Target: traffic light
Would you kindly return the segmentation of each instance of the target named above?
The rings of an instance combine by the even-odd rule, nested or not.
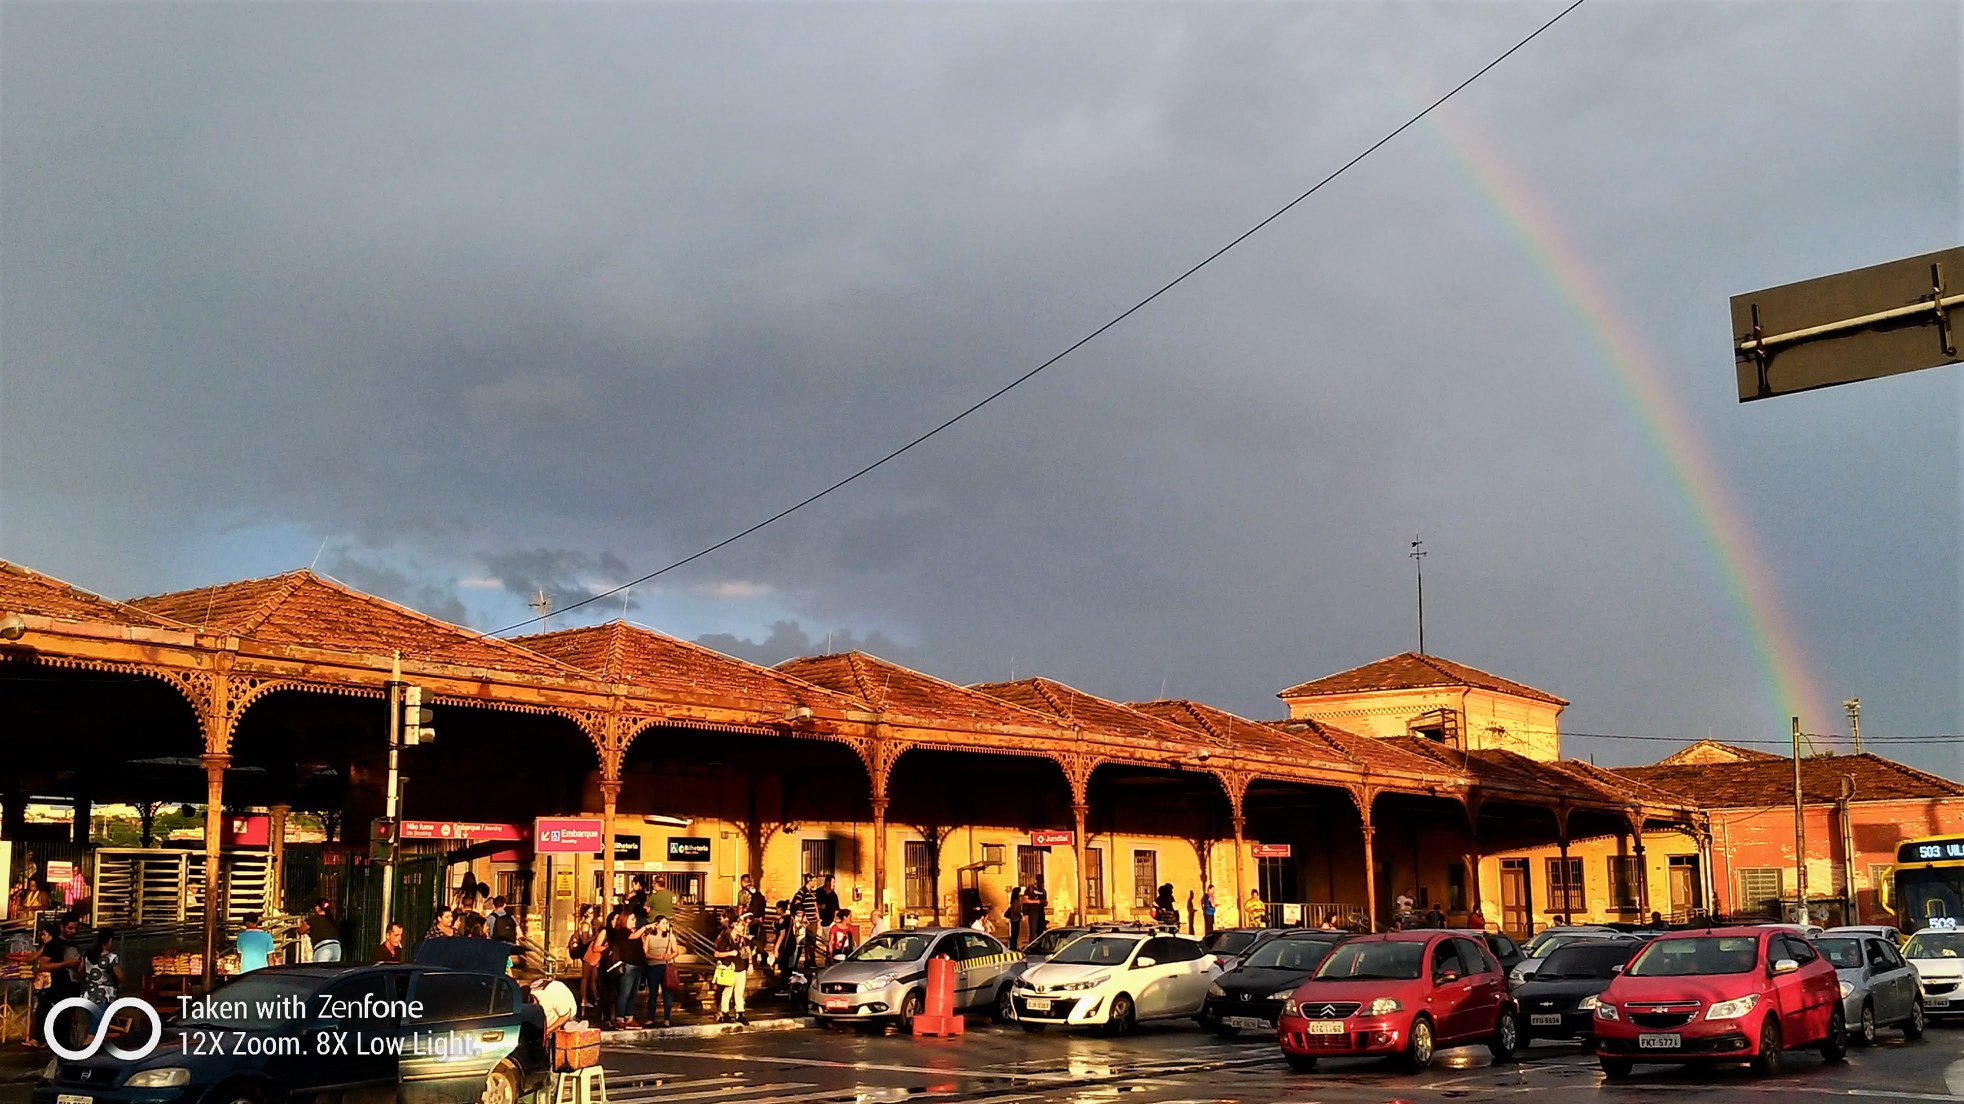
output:
[[[434,739],[434,730],[430,726],[433,716],[432,711],[422,705],[422,687],[412,685],[404,687],[402,726],[403,746],[413,746]]]

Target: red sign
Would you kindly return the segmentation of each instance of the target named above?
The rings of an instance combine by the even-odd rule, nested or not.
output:
[[[597,817],[541,817],[535,821],[534,850],[538,853],[599,853],[602,849],[603,820]]]
[[[1250,847],[1254,858],[1287,858],[1291,856],[1291,844],[1274,844],[1255,843]]]
[[[1031,833],[1031,845],[1037,847],[1060,846],[1072,846],[1074,842],[1074,832],[1066,830],[1038,830]]]
[[[263,848],[270,846],[270,816],[261,814],[227,815],[221,822],[220,833],[222,846],[229,847]]]
[[[446,840],[457,839],[480,840],[517,840],[525,838],[524,828],[516,825],[475,822],[444,822],[413,820],[402,820],[401,825],[401,838],[405,840]]]

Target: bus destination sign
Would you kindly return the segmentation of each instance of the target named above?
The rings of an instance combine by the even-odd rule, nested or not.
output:
[[[1899,847],[1897,857],[1898,863],[1919,863],[1953,861],[1964,861],[1964,837],[1920,840],[1903,843]]]

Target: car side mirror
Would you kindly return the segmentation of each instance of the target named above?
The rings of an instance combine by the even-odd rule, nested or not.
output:
[[[1789,958],[1783,958],[1773,964],[1771,972],[1775,977],[1796,972],[1800,969],[1800,965],[1796,960]]]
[[[1612,967],[1612,974],[1621,974],[1625,969],[1625,965],[1620,964]]]
[[[1139,969],[1151,967],[1158,964],[1158,960],[1149,956],[1142,956],[1135,960],[1133,967],[1135,969]]]

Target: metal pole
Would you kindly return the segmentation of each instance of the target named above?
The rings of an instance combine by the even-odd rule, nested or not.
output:
[[[1791,721],[1794,789],[1794,817],[1798,907],[1796,920],[1802,924],[1809,923],[1803,791],[1802,787],[1800,742],[1801,730],[1799,718],[1794,716]]]
[[[1860,725],[1860,716],[1861,702],[1859,698],[1850,698],[1843,703],[1850,722],[1853,754],[1862,755],[1862,747]]]
[[[1419,655],[1425,655],[1422,569],[1422,560],[1426,553],[1422,549],[1422,541],[1416,537],[1411,544],[1410,556],[1414,559],[1417,579],[1418,650]]]
[[[398,820],[399,806],[399,777],[400,727],[402,722],[400,651],[394,653],[391,679],[388,685],[388,772],[385,805],[385,819],[388,825],[389,837],[384,863],[380,900],[380,930],[385,934],[391,921],[398,848],[401,832]]]
[[[1928,316],[1931,322],[1939,321],[1945,313],[1964,305],[1964,293],[1921,300],[1916,303],[1841,320],[1756,338],[1752,337],[1741,338],[1736,343],[1736,356],[1743,357],[1772,352],[1783,347],[1825,337],[1841,336],[1871,327]]]

